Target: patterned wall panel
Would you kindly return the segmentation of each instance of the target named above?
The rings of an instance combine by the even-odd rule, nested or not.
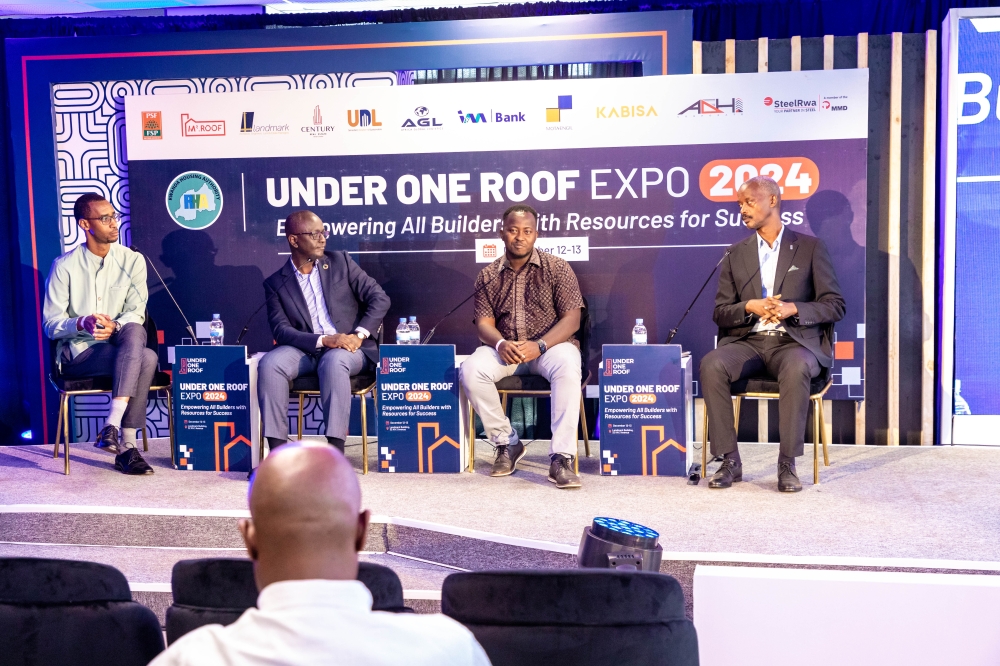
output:
[[[83,243],[84,238],[73,217],[73,203],[80,194],[97,191],[104,195],[122,215],[121,243],[131,245],[128,165],[125,137],[124,97],[128,95],[149,95],[273,90],[314,89],[369,86],[406,85],[413,83],[413,71],[394,72],[339,73],[246,77],[214,77],[189,79],[100,81],[60,84],[53,86],[52,99],[58,174],[62,249],[68,251]],[[109,410],[110,396],[80,396],[74,400],[71,437],[76,441],[93,441]],[[168,425],[165,397],[150,398],[147,413],[147,423],[151,437],[168,437]],[[322,413],[316,400],[310,399],[306,407],[305,434],[316,434],[322,423]],[[294,431],[297,405],[292,403],[289,409],[289,419]]]

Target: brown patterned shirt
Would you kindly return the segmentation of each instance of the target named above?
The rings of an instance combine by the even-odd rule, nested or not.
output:
[[[494,319],[496,327],[505,339],[513,341],[534,341],[545,335],[567,311],[585,307],[575,274],[569,264],[562,258],[534,249],[527,263],[517,273],[511,268],[505,255],[480,271],[475,284],[478,291],[475,300],[474,315],[476,319],[484,317]],[[579,347],[574,335],[569,341]]]

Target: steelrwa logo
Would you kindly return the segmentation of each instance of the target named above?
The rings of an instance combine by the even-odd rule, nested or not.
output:
[[[818,108],[818,99],[807,100],[805,99],[799,99],[783,100],[770,97],[765,97],[763,101],[766,107],[772,107],[776,113],[799,112],[815,112]]]

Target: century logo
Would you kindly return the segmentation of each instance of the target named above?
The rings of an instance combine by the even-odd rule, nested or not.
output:
[[[347,110],[348,125],[353,128],[359,127],[364,128],[372,128],[381,127],[382,123],[378,121],[375,109],[357,109],[357,110]]]
[[[618,106],[602,106],[596,107],[596,118],[601,119],[624,118],[646,118],[659,115],[654,106],[636,105],[622,105]]]
[[[334,131],[335,125],[324,125],[322,111],[320,106],[316,105],[313,110],[312,116],[311,125],[300,126],[300,132],[309,134],[314,137],[324,137],[329,133]]]
[[[182,136],[189,137],[226,136],[226,128],[224,120],[214,120],[204,121],[193,119],[187,114],[181,114],[181,122]]]
[[[743,114],[743,100],[740,98],[733,98],[727,100],[717,98],[715,99],[700,99],[678,113],[679,117],[692,112],[698,116],[709,115],[739,114]]]
[[[142,113],[142,122],[143,140],[158,140],[162,139],[162,113],[159,111],[147,111]]]
[[[426,106],[419,106],[413,112],[414,118],[407,118],[404,122],[401,127],[405,129],[426,129],[442,127],[443,125],[436,117],[432,117],[429,110]]]
[[[166,206],[169,214],[174,221],[183,228],[191,230],[202,230],[212,225],[219,217],[223,208],[223,197],[218,184],[211,176],[199,171],[189,171],[176,176],[168,187],[166,194]]]

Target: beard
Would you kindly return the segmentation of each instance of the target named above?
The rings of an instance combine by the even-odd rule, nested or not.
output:
[[[522,259],[530,256],[533,250],[533,246],[527,249],[524,253],[518,254],[511,248],[507,248],[506,252],[509,258],[514,259]]]

